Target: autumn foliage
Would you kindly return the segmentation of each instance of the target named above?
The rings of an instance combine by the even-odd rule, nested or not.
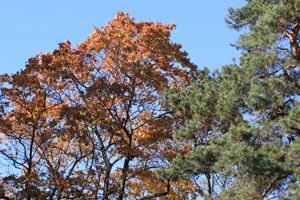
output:
[[[149,199],[157,197],[167,197],[179,200],[184,192],[196,196],[201,194],[202,190],[192,190],[196,187],[192,182],[164,179],[156,174],[156,169],[168,167],[178,152],[183,153],[191,147],[171,140],[173,127],[182,123],[182,119],[174,114],[164,102],[162,97],[164,89],[168,88],[175,92],[187,87],[197,75],[196,68],[187,57],[187,53],[181,50],[181,45],[170,42],[170,34],[175,26],[149,22],[137,23],[126,14],[121,12],[105,27],[100,29],[96,28],[87,40],[72,49],[69,41],[60,44],[58,49],[50,53],[41,54],[29,59],[25,69],[13,75],[2,75],[0,80],[1,88],[1,100],[0,130],[2,139],[1,154],[11,166],[9,173],[2,173],[1,192],[2,197],[18,199],[126,199]]]
[[[207,68],[199,69],[190,61],[180,45],[170,41],[170,35],[175,26],[149,22],[136,23],[133,18],[121,12],[104,28],[95,28],[89,38],[74,48],[69,41],[59,44],[59,48],[50,53],[40,54],[28,60],[26,68],[13,75],[0,75],[0,199],[52,200],[57,199],[115,199],[119,200],[132,199],[142,200],[157,199],[183,200],[190,199],[239,199],[300,199],[300,75],[300,39],[300,0],[250,0],[241,8],[230,8],[227,23],[232,29],[244,31],[234,46],[242,52],[238,62],[225,66],[211,73]]]

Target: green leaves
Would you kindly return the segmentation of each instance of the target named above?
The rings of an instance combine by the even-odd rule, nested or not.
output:
[[[255,0],[247,2],[244,7],[237,9],[229,9],[229,17],[227,21],[230,27],[239,30],[244,28],[244,32],[235,46],[243,51],[240,60],[240,66],[232,65],[223,67],[221,72],[216,72],[215,76],[200,71],[198,79],[194,84],[178,93],[167,93],[166,98],[173,110],[186,119],[182,126],[175,130],[177,138],[188,143],[193,147],[189,152],[174,159],[169,172],[165,169],[165,173],[193,178],[202,188],[206,188],[207,198],[234,199],[263,199],[269,197],[291,195],[298,195],[295,182],[299,181],[299,156],[294,150],[299,147],[298,143],[300,134],[299,121],[299,71],[298,67],[300,54],[298,50],[299,27],[299,1],[278,1]],[[292,193],[287,191],[289,187],[296,187]]]

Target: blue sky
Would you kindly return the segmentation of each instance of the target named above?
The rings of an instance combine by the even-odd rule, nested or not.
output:
[[[188,52],[191,59],[200,68],[207,66],[212,70],[233,62],[232,61],[233,56],[237,58],[239,54],[234,48],[229,46],[229,43],[235,42],[238,38],[239,33],[228,28],[224,21],[229,7],[241,7],[245,2],[242,0],[216,0],[212,1],[202,0],[153,0],[149,1],[137,0],[115,0],[111,1],[107,0],[55,0],[47,1],[35,0],[2,0],[0,3],[0,74],[7,73],[14,73],[25,67],[25,63],[29,58],[34,56],[40,52],[48,52],[52,51],[58,47],[58,43],[69,39],[73,45],[78,44],[85,40],[92,32],[92,28],[106,26],[108,21],[112,20],[118,11],[129,12],[130,16],[135,18],[137,22],[142,21],[158,21],[162,23],[173,23],[177,25],[176,29],[172,34],[172,41],[182,44],[184,49]]]

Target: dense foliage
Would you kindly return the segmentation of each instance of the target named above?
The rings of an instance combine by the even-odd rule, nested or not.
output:
[[[72,49],[69,41],[60,44],[59,49],[29,59],[25,69],[11,75],[0,75],[1,94],[0,99],[0,128],[1,138],[0,153],[9,166],[8,170],[1,170],[0,197],[6,199],[200,199],[300,199],[300,153],[300,105],[299,101],[300,85],[300,51],[299,47],[300,13],[300,0],[248,0],[244,7],[230,10],[227,22],[230,27],[243,32],[234,46],[242,52],[238,64],[223,66],[222,70],[211,73],[208,69],[199,69],[190,61],[180,45],[170,41],[170,34],[175,26],[149,22],[137,23],[126,14],[120,12],[106,27],[95,30],[86,41]]]
[[[15,74],[1,76],[1,108],[0,128],[3,140],[1,147],[1,153],[15,169],[2,177],[3,195],[17,199],[68,199],[72,198],[91,199],[109,199],[148,198],[169,195],[174,196],[187,183],[171,182],[154,175],[154,170],[161,167],[167,167],[178,151],[184,151],[185,145],[176,144],[171,140],[172,127],[180,122],[162,101],[163,89],[168,88],[177,91],[189,84],[189,80],[196,77],[196,67],[189,60],[186,53],[180,50],[181,46],[170,42],[170,32],[175,26],[149,22],[136,23],[121,11],[104,29],[95,29],[88,39],[74,49],[70,45],[69,41],[60,44],[60,48],[50,53],[40,54],[30,59],[24,70]]]
[[[176,129],[176,134],[177,139],[191,144],[193,148],[186,156],[179,155],[173,160],[171,168],[162,171],[165,177],[173,177],[182,176],[194,179],[207,194],[207,198],[222,199],[266,199],[270,198],[283,199],[300,199],[299,177],[300,155],[300,108],[299,97],[300,91],[299,68],[300,56],[299,45],[300,1],[283,1],[249,0],[245,6],[239,9],[229,9],[229,15],[227,22],[231,28],[244,30],[235,46],[243,52],[240,58],[240,65],[235,64],[223,67],[221,72],[209,73],[207,69],[202,70],[198,79],[194,84],[178,93],[168,92],[166,98],[174,110],[186,117],[186,124]]]

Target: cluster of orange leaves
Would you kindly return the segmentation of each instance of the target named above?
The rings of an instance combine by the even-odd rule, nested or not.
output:
[[[172,141],[172,129],[182,121],[164,104],[163,93],[165,89],[177,91],[189,85],[189,81],[197,76],[196,68],[187,57],[187,53],[181,50],[181,45],[170,42],[170,33],[176,26],[149,22],[136,23],[129,15],[121,12],[104,28],[95,28],[90,37],[76,48],[72,48],[69,41],[60,44],[60,48],[50,53],[40,54],[28,61],[25,69],[11,76],[5,75],[1,76],[1,90],[3,98],[1,103],[0,132],[6,139],[14,142],[18,146],[4,155],[9,158],[28,180],[12,180],[24,186],[24,190],[13,188],[7,193],[26,198],[33,197],[42,198],[51,196],[57,198],[77,196],[84,197],[94,197],[98,195],[109,198],[142,198],[148,195],[160,194],[167,190],[167,181],[172,181],[167,196],[172,199],[180,199],[180,191],[189,189],[192,195],[195,187],[192,182],[185,183],[179,180],[164,180],[155,173],[156,169],[168,166],[177,153],[188,151],[189,147]],[[12,147],[12,143],[6,142],[7,148]],[[6,181],[6,185],[12,182]]]

